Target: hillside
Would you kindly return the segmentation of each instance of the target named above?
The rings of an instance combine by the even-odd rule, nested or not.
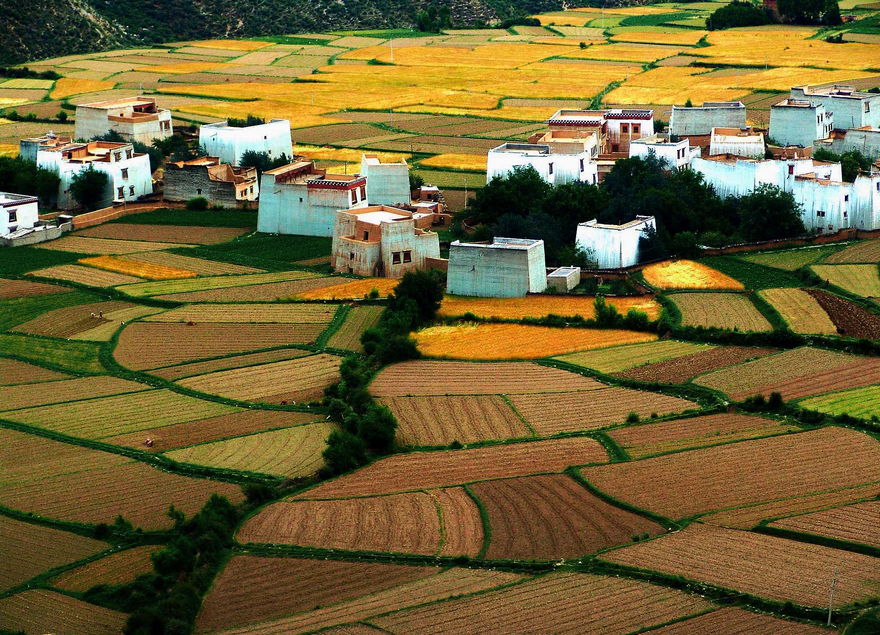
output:
[[[113,2],[109,0],[43,0],[36,3],[27,3],[25,11],[8,3],[0,6],[0,29],[5,34],[4,45],[0,51],[0,63],[16,63],[68,54],[92,52],[122,46],[155,44],[173,41],[222,37],[248,37],[341,29],[355,29],[413,27],[417,12],[432,4],[426,0],[231,0],[129,0],[125,2]],[[561,8],[564,0],[449,0],[453,24],[465,26],[498,18]]]

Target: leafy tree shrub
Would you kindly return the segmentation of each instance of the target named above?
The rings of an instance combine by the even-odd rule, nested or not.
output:
[[[48,207],[53,206],[57,199],[60,179],[56,173],[39,167],[35,163],[24,160],[20,157],[0,157],[0,191],[11,192],[36,196],[40,199],[41,206]]]
[[[436,271],[427,271],[418,270],[405,273],[395,289],[391,298],[390,308],[392,313],[402,308],[409,310],[412,305],[407,306],[407,302],[411,300],[416,308],[418,322],[415,326],[433,320],[436,316],[444,296],[444,282]]]
[[[204,211],[208,209],[209,203],[207,199],[203,197],[194,197],[196,198],[189,199],[186,203],[186,209],[190,211]]]
[[[791,194],[771,185],[763,184],[749,194],[736,198],[730,199],[729,203],[739,220],[739,231],[747,241],[759,241],[803,235],[806,229],[801,218],[802,209]]]
[[[94,169],[93,165],[89,165],[88,169],[81,171],[71,179],[70,192],[78,204],[89,210],[93,210],[112,204],[112,196],[109,192],[110,184],[109,176],[105,173]]]
[[[333,431],[328,437],[326,449],[321,453],[325,463],[323,473],[329,476],[340,474],[357,468],[365,464],[368,460],[366,454],[366,444],[357,435],[344,431]]]
[[[822,161],[839,162],[841,165],[842,177],[844,181],[854,182],[860,171],[870,174],[872,163],[871,159],[865,156],[857,150],[853,150],[842,154],[837,154],[821,148],[812,154],[814,159]]]
[[[756,26],[772,23],[773,19],[771,14],[752,2],[736,0],[734,2],[721,7],[712,13],[710,17],[706,19],[707,30],[718,30],[741,27]]]
[[[173,161],[182,161],[196,158],[197,152],[181,134],[176,133],[163,139],[155,139],[151,145],[160,151],[163,155],[168,157]]]
[[[420,175],[411,171],[409,173],[409,186],[411,191],[420,189],[425,183],[424,178]]]
[[[388,407],[383,405],[372,405],[360,420],[358,427],[358,436],[362,439],[369,449],[379,452],[386,452],[392,448],[397,427],[397,421]]]
[[[237,127],[242,128],[265,124],[266,119],[249,114],[244,118],[236,118],[232,117],[227,119],[227,125],[231,127]]]
[[[417,14],[416,21],[417,29],[423,32],[438,33],[443,30],[452,28],[451,15],[449,6],[444,4],[439,9],[433,5],[429,6],[427,10],[421,11]]]
[[[286,154],[283,154],[279,157],[272,159],[267,152],[247,151],[242,156],[239,163],[243,167],[255,167],[257,171],[258,177],[264,172],[282,166],[287,165],[290,161]]]

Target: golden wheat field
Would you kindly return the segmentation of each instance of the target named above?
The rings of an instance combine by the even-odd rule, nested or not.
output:
[[[586,319],[594,317],[595,296],[550,295],[536,294],[518,298],[485,298],[448,295],[444,298],[439,312],[441,316],[459,316],[469,313],[482,317],[508,319],[537,318],[553,314],[563,316],[580,316]],[[643,297],[611,297],[604,300],[610,305],[615,307],[620,313],[625,314],[630,310],[644,311],[651,320],[659,318],[661,306],[649,296]]]
[[[718,271],[700,263],[688,260],[679,260],[677,261],[666,261],[650,265],[642,270],[645,280],[654,287],[661,289],[705,289],[728,290],[740,290],[744,288],[742,283]]]
[[[194,272],[186,270],[152,263],[133,261],[111,256],[98,256],[100,257],[84,258],[77,261],[81,264],[113,272],[151,280],[161,280],[193,278],[198,275]]]

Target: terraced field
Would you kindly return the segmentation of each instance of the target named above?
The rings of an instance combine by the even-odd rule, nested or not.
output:
[[[333,318],[338,307],[334,305],[300,304],[225,304],[223,305],[189,305],[167,311],[150,317],[145,321],[176,323],[255,323],[295,324],[328,324]]]
[[[78,265],[59,265],[32,272],[30,275],[72,282],[94,287],[107,287],[140,282],[139,278],[110,271]]]
[[[880,297],[880,275],[878,275],[878,267],[875,263],[870,265],[842,264],[840,265],[814,265],[810,268],[820,277],[830,283],[854,294],[865,297]]]
[[[148,251],[157,251],[174,247],[185,247],[190,245],[178,243],[107,239],[101,238],[92,238],[76,235],[72,235],[34,246],[37,248],[77,253],[107,255],[125,254]]]
[[[880,512],[880,501],[870,501],[838,508],[821,511],[779,520],[771,523],[772,526],[805,533],[824,536],[848,542],[865,544],[880,548],[880,531],[878,531],[877,519]]]
[[[839,248],[835,246],[828,246],[824,247],[807,247],[790,250],[738,255],[737,258],[765,266],[782,269],[788,271],[794,271],[802,267],[818,262],[824,258],[824,262],[838,262],[839,254],[835,254]]]
[[[47,284],[32,282],[24,280],[16,280],[0,279],[0,300],[48,295],[48,294],[69,292],[69,289],[59,286]]]
[[[208,290],[214,290],[289,281],[295,281],[318,277],[317,274],[300,271],[287,271],[283,272],[259,273],[240,275],[224,275],[190,279],[163,281],[145,282],[121,286],[119,290],[133,297],[158,296]]]
[[[561,361],[597,370],[604,373],[615,373],[648,364],[652,364],[713,349],[711,346],[671,340],[664,340],[653,342],[618,346],[557,357]]]
[[[0,600],[0,614],[3,618],[4,628],[31,633],[68,632],[80,635],[103,635],[120,632],[124,626],[127,618],[126,614],[84,602],[63,594],[45,590],[29,590]]]
[[[834,415],[845,414],[859,418],[869,419],[874,416],[880,416],[880,386],[874,385],[838,392],[834,392],[801,401],[802,407]]]
[[[880,263],[880,241],[876,240],[864,240],[856,242],[826,258],[823,262],[828,264]]]
[[[85,229],[77,232],[76,236],[134,241],[146,241],[172,243],[211,244],[227,242],[240,235],[246,233],[247,229],[239,228],[166,225],[135,224],[121,223],[109,223]]]
[[[747,332],[752,331],[767,331],[772,329],[770,324],[746,296],[740,294],[724,293],[683,293],[668,296],[678,307],[682,314],[682,325],[687,326],[700,326]]]
[[[446,295],[439,311],[440,316],[459,316],[469,313],[482,317],[492,317],[506,319],[521,319],[527,317],[539,318],[551,314],[565,316],[580,316],[587,319],[595,317],[594,303],[595,297],[588,296],[536,295],[532,294],[522,298],[482,298]],[[625,314],[630,310],[644,311],[652,320],[659,318],[661,307],[650,295],[645,297],[613,297],[606,300],[608,304],[615,307],[620,313]]]
[[[52,578],[51,583],[54,587],[68,591],[84,593],[97,584],[116,585],[124,584],[132,581],[139,575],[152,572],[153,568],[150,556],[160,548],[154,545],[145,545],[118,552],[70,570]]]
[[[4,387],[0,387],[0,398],[5,406],[11,410],[30,407],[41,404],[50,404],[89,399],[127,393],[135,393],[149,389],[146,385],[113,377],[85,377],[54,382],[49,386],[41,384],[32,384]]]
[[[236,368],[250,367],[266,363],[298,358],[309,355],[309,351],[297,349],[279,349],[264,352],[230,356],[208,361],[187,363],[151,370],[150,374],[170,380],[174,380],[208,373]]]
[[[51,381],[64,379],[70,376],[62,373],[12,359],[0,358],[0,385],[5,386]]]
[[[713,348],[660,362],[647,364],[615,374],[620,377],[642,381],[664,383],[684,383],[702,374],[737,365],[750,360],[775,354],[780,352],[774,349],[731,346]]]
[[[659,289],[696,289],[719,290],[742,290],[744,286],[740,282],[712,268],[697,262],[686,260],[668,261],[650,265],[642,271],[646,282]]]
[[[788,621],[758,613],[752,613],[735,607],[727,607],[654,630],[657,635],[823,635],[829,632],[824,628],[797,622]]]
[[[100,256],[96,257],[79,259],[80,264],[137,278],[152,280],[164,280],[194,278],[198,274],[188,270],[162,265],[137,261],[111,256]]]
[[[362,352],[363,348],[360,343],[360,338],[365,331],[376,326],[384,308],[379,306],[363,306],[351,308],[342,325],[328,340],[327,347],[350,350],[356,352]]]
[[[794,332],[806,334],[837,334],[837,327],[821,305],[814,297],[802,289],[784,288],[780,289],[766,289],[759,292],[760,296],[772,305]]]

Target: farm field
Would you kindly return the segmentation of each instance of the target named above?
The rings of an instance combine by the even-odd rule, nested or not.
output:
[[[39,296],[56,293],[61,293],[68,292],[69,289],[59,286],[22,280],[16,280],[0,279],[0,300]]]
[[[650,265],[642,270],[645,280],[651,285],[660,289],[695,289],[718,290],[743,290],[743,284],[732,278],[703,264],[687,260],[680,260],[676,261],[668,261]]]
[[[659,362],[647,364],[616,373],[619,377],[641,381],[665,383],[684,383],[702,374],[740,364],[749,360],[779,353],[776,349],[730,346],[710,348],[706,350]]]
[[[446,295],[439,311],[440,316],[459,316],[469,313],[482,317],[490,317],[506,319],[520,319],[528,317],[543,317],[551,314],[565,316],[580,316],[589,320],[595,316],[594,306],[595,298],[591,296],[539,295],[528,295],[523,298],[482,298]],[[632,309],[645,312],[651,320],[658,319],[661,310],[659,305],[650,297],[643,298],[633,297],[607,298],[607,304],[615,307],[619,312],[625,314]]]
[[[49,311],[27,322],[17,325],[12,331],[59,338],[78,338],[94,339],[94,333],[101,333],[108,329],[111,335],[119,328],[122,319],[158,312],[162,310],[154,307],[145,307],[121,301],[109,301],[70,306]]]
[[[638,367],[705,351],[712,350],[711,346],[671,340],[663,340],[648,343],[625,345],[561,356],[555,359],[579,366],[594,369],[603,373],[614,373]]]
[[[829,633],[823,627],[788,621],[758,613],[754,613],[734,607],[727,607],[660,628],[653,631],[656,635],[801,635],[821,635]]]
[[[4,628],[29,633],[70,632],[79,635],[103,635],[120,632],[124,626],[127,618],[126,614],[91,604],[63,594],[45,590],[29,590],[0,600],[0,615],[3,619]]]
[[[56,240],[36,245],[34,248],[77,253],[105,255],[125,254],[148,251],[157,251],[174,247],[186,247],[191,245],[176,243],[95,238],[76,235],[69,235]]]
[[[42,404],[50,404],[102,397],[128,393],[135,393],[146,390],[148,386],[139,383],[112,377],[83,377],[58,381],[47,386],[43,384],[33,384],[4,387],[0,387],[0,398],[6,408],[13,409],[26,408]]]
[[[123,240],[176,243],[205,244],[213,244],[227,242],[249,231],[243,228],[221,227],[200,227],[196,226],[108,223],[78,231],[75,236]]]
[[[880,338],[880,317],[862,307],[839,296],[820,289],[811,289],[807,292],[814,298],[829,316],[840,334],[849,337],[876,339]]]
[[[98,256],[78,260],[79,264],[109,271],[132,277],[151,280],[162,280],[195,278],[198,274],[188,270],[175,268],[163,265],[134,261],[112,256]]]
[[[462,487],[442,488],[428,491],[438,503],[443,523],[443,545],[439,555],[447,556],[463,555],[475,558],[480,555],[486,539],[483,522],[480,510],[474,498]]]
[[[139,575],[152,572],[151,554],[159,549],[154,545],[146,545],[118,552],[70,570],[52,578],[51,583],[54,587],[68,591],[84,593],[97,584],[118,585],[132,581]]]
[[[145,282],[123,285],[119,287],[120,291],[133,297],[162,296],[197,291],[222,289],[286,281],[301,280],[318,277],[315,273],[300,271],[284,271],[279,272],[232,275],[222,275],[191,279]]]
[[[801,289],[783,288],[781,289],[766,289],[759,292],[760,296],[772,305],[794,332],[806,334],[837,334],[837,328],[834,323],[818,301],[812,295]]]
[[[94,287],[106,287],[141,282],[139,278],[132,276],[75,264],[59,265],[31,272],[29,275],[72,282]],[[62,287],[55,287],[59,289],[65,289]]]
[[[839,287],[851,293],[864,297],[880,297],[880,275],[878,275],[878,266],[874,264],[840,264],[838,265],[814,265],[810,267],[817,275],[831,284]]]
[[[369,295],[375,290],[379,292],[379,297],[383,297],[392,292],[399,282],[398,280],[382,278],[369,278],[365,279],[347,282],[340,284],[325,285],[320,287],[295,293],[293,297],[297,299],[308,300],[332,300],[359,299]]]
[[[587,467],[581,470],[586,479],[602,491],[637,506],[673,518],[684,518],[711,511],[847,488],[880,480],[880,466],[874,464],[880,454],[880,446],[870,437],[862,433],[836,428],[825,429],[753,440],[678,453],[637,461]],[[695,491],[693,483],[701,484]]]
[[[880,501],[870,501],[783,519],[772,522],[771,526],[794,531],[824,536],[848,542],[865,544],[880,548],[880,533],[878,529],[876,520],[880,511]]]
[[[268,302],[286,299],[296,296],[302,292],[334,286],[341,286],[349,284],[349,279],[341,277],[310,277],[291,281],[273,282],[262,284],[252,284],[199,291],[193,291],[153,296],[157,299],[184,302]]]
[[[125,259],[144,263],[158,265],[191,271],[200,276],[214,276],[230,274],[245,274],[264,273],[264,271],[258,268],[192,257],[164,251],[153,251],[130,254]]]
[[[758,534],[697,523],[679,532],[645,543],[634,545],[602,554],[599,559],[618,564],[654,570],[782,602],[789,601],[800,605],[818,607],[827,606],[830,577],[837,567],[839,593],[835,593],[835,601],[839,607],[876,597],[878,576],[875,558],[855,553]],[[755,558],[757,552],[764,557]]]
[[[880,263],[880,240],[865,240],[855,242],[844,249],[830,255],[822,262],[830,264]]]
[[[178,323],[183,322],[212,323],[329,324],[339,307],[332,305],[292,304],[271,304],[267,305],[245,304],[227,304],[225,305],[189,305],[163,312],[145,319],[148,322],[161,322]]]
[[[682,312],[682,325],[687,326],[710,327],[747,332],[752,331],[767,331],[772,329],[770,324],[746,296],[732,293],[681,293],[668,296]]]
[[[880,416],[880,386],[870,386],[826,394],[801,401],[802,407],[834,415],[846,413],[854,417],[868,419],[876,415]]]
[[[310,354],[309,351],[297,349],[277,349],[270,351],[230,356],[208,361],[187,363],[151,370],[150,374],[170,380],[174,380],[224,370],[254,366],[266,363],[299,358]]]
[[[330,337],[327,342],[327,347],[350,350],[354,352],[363,352],[360,338],[365,331],[376,326],[384,309],[379,306],[362,306],[354,307],[348,312],[342,325]]]
[[[41,367],[11,359],[0,358],[0,385],[6,386],[11,385],[25,384],[66,379],[68,375]]]
[[[828,263],[843,262],[839,260],[838,247],[834,246],[808,247],[790,250],[738,255],[737,258],[758,264],[790,271],[794,271],[804,266],[810,265],[823,260]]]

